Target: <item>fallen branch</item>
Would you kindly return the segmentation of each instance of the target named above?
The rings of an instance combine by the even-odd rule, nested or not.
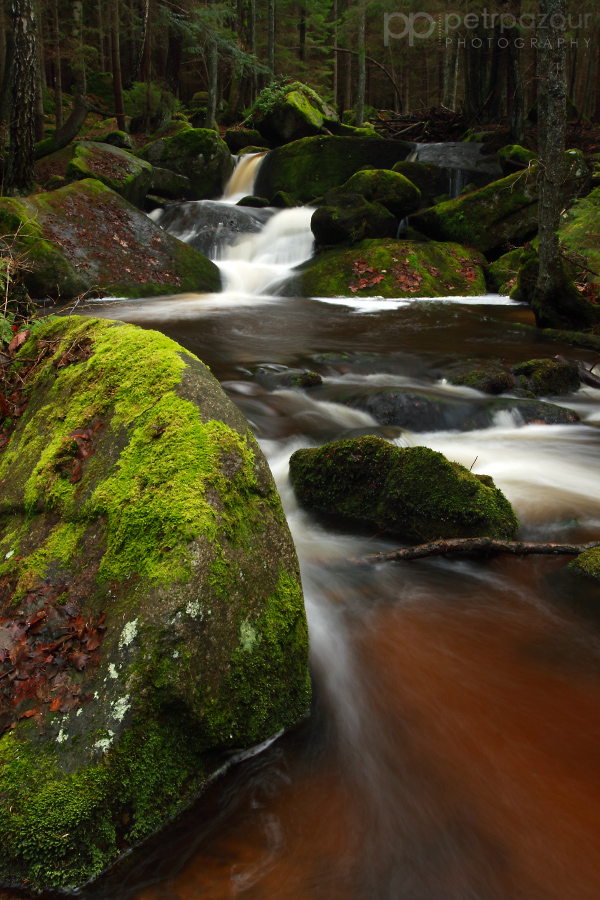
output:
[[[578,555],[587,550],[600,547],[600,541],[592,542],[585,544],[568,544],[510,541],[499,540],[486,537],[442,540],[384,553],[369,555],[354,561],[364,563],[399,562],[452,553],[500,553],[516,555],[528,555],[532,554],[547,555]]]

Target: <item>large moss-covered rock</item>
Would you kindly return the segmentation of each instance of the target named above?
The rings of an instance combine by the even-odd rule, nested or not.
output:
[[[521,170],[525,169],[538,160],[537,154],[519,145],[506,145],[498,150],[497,155],[504,175],[507,176]]]
[[[336,111],[327,105],[311,88],[299,81],[287,84],[275,86],[269,84],[259,95],[246,121],[257,129],[264,138],[277,144],[287,143],[302,138],[319,134],[323,128],[334,129],[340,124]]]
[[[315,449],[297,450],[290,459],[290,476],[299,503],[306,508],[322,513],[337,515],[386,529],[410,540],[426,541],[435,539],[480,536],[513,537],[518,529],[518,522],[510,504],[489,477],[474,475],[461,465],[446,459],[442,454],[423,447],[399,448],[378,437],[364,437],[334,442]]]
[[[397,219],[380,203],[370,203],[360,194],[343,194],[335,206],[322,206],[315,211],[311,219],[311,226],[317,246],[327,246],[343,243],[353,243],[369,238],[395,237],[397,229]]]
[[[528,360],[514,366],[513,371],[519,387],[529,391],[536,396],[556,396],[573,392],[578,390],[581,385],[577,363],[571,361],[548,358]]]
[[[138,152],[139,157],[155,166],[175,172],[188,178],[191,186],[191,199],[212,199],[221,196],[234,167],[230,151],[218,133],[210,129],[196,128],[184,125],[172,135],[155,139]]]
[[[421,192],[410,180],[398,172],[382,169],[365,169],[354,174],[345,184],[326,193],[324,199],[326,204],[336,206],[345,195],[359,194],[372,203],[379,203],[392,213],[396,218],[401,219],[413,212],[419,207],[421,200]]]
[[[260,196],[271,197],[279,191],[285,191],[298,203],[307,203],[324,195],[328,191],[343,184],[363,166],[370,165],[380,169],[389,169],[397,162],[406,158],[413,149],[413,145],[406,142],[368,138],[328,136],[300,139],[269,152],[263,160],[257,174],[254,190]]]
[[[477,249],[486,254],[497,255],[510,243],[521,244],[536,233],[538,221],[538,210],[537,165],[529,170],[514,174],[466,195],[439,204],[434,207],[417,213],[411,217],[411,226],[434,240],[459,242]]]
[[[305,716],[311,690],[307,670],[308,636],[296,554],[269,468],[244,419],[202,363],[165,336],[120,323],[75,317],[51,320],[23,345],[16,363],[25,379],[28,403],[0,457],[0,773],[0,880],[36,888],[79,888],[130,847],[161,826],[196,796],[234,748],[247,748]]]
[[[492,285],[497,292],[502,295],[513,295],[511,293],[516,286],[518,273],[521,265],[521,260],[523,253],[522,248],[516,248],[503,255],[497,260],[493,262],[488,266],[487,273]]]
[[[262,149],[269,149],[269,142],[255,129],[231,129],[224,132],[224,139],[231,153],[237,155],[243,150],[248,147],[254,147]]]
[[[149,189],[153,194],[173,200],[188,198],[191,193],[191,186],[189,178],[167,169],[156,167],[152,167]]]
[[[568,250],[577,253],[585,258],[591,271],[588,275],[589,280],[600,287],[600,188],[596,188],[586,197],[579,199],[562,215],[559,233],[562,245]]]
[[[19,234],[14,247],[26,256],[23,280],[33,299],[53,298],[67,300],[86,292],[125,297],[138,297],[194,291],[211,292],[220,290],[221,282],[218,267],[199,252],[161,229],[148,216],[96,179],[86,179],[52,192],[35,194],[27,198],[0,200],[0,234]]]
[[[446,374],[447,379],[450,383],[475,389],[491,395],[498,395],[517,387],[517,382],[509,367],[498,360],[488,359],[465,359],[450,366]]]
[[[120,130],[114,130],[92,139],[93,141],[107,144],[127,150],[135,150],[137,146],[134,139],[128,134]]]
[[[351,248],[333,249],[319,254],[297,269],[297,275],[285,286],[285,293],[292,296],[342,297],[347,296],[369,297],[380,296],[392,298],[404,297],[476,296],[485,294],[486,288],[482,265],[484,261],[480,254],[456,244],[385,239],[381,240],[365,240]]]
[[[80,142],[74,146],[72,156],[66,171],[66,178],[71,181],[95,178],[136,206],[142,206],[151,181],[152,167],[149,163],[118,147],[102,142]]]
[[[402,175],[419,189],[421,196],[421,205],[425,207],[430,206],[435,198],[449,191],[449,177],[448,172],[438,165],[422,163],[408,160],[403,160],[394,164],[391,170]]]

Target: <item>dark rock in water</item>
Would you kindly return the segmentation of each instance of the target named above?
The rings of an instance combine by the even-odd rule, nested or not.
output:
[[[267,150],[269,147],[269,142],[263,138],[259,131],[255,129],[246,129],[242,130],[234,129],[225,131],[224,139],[230,151],[234,155],[238,155],[242,149],[252,146]]]
[[[403,439],[405,432],[401,428],[390,426],[379,426],[375,425],[369,427],[350,429],[345,430],[336,437],[336,440],[343,440],[352,439],[369,436],[381,438],[389,442],[395,442]]]
[[[294,208],[296,204],[289,194],[283,191],[278,191],[271,200],[269,205],[274,208],[282,209],[289,208]]]
[[[221,196],[234,168],[233,160],[228,148],[217,132],[204,128],[193,128],[184,124],[173,134],[167,137],[157,137],[139,151],[138,156],[155,166],[172,171],[189,179],[192,199],[209,199]]]
[[[365,393],[345,394],[333,400],[367,412],[383,425],[392,425],[415,432],[443,431],[447,430],[466,431],[484,429],[495,425],[499,414],[505,412],[510,414],[514,425],[535,424],[572,424],[581,420],[574,411],[533,399],[474,399],[444,397],[431,393],[389,389],[375,393]]]
[[[553,359],[534,359],[514,366],[513,371],[519,385],[522,389],[530,391],[537,396],[555,396],[571,393],[578,390],[581,385],[577,363]]]
[[[269,206],[269,200],[263,197],[259,197],[251,195],[248,195],[239,200],[236,205],[244,207],[258,208],[260,209],[265,208]]]
[[[395,237],[397,229],[397,222],[394,216],[378,202],[371,203],[359,194],[348,194],[339,198],[337,206],[322,206],[315,211],[311,220],[311,226],[317,246],[329,246],[342,243],[355,243],[365,239]]]
[[[345,184],[326,193],[324,197],[324,206],[337,206],[348,195],[359,195],[371,203],[379,203],[398,219],[403,219],[419,207],[421,199],[421,192],[412,182],[397,171],[384,170],[372,168],[355,173]]]
[[[434,144],[418,144],[416,150],[416,162],[438,166],[455,173],[454,194],[460,193],[458,189],[470,182],[474,182],[479,187],[483,186],[502,177],[502,170],[496,154],[484,153],[485,145],[473,142],[447,142]]]
[[[421,194],[421,207],[431,206],[434,198],[449,191],[449,176],[446,170],[436,165],[404,160],[393,165],[392,171],[400,173],[413,184],[417,187]]]
[[[19,236],[14,245],[17,252],[27,254],[27,265],[23,281],[33,299],[53,298],[67,300],[89,291],[100,291],[116,297],[142,297],[191,291],[212,292],[220,290],[221,279],[218,267],[196,250],[162,230],[146,215],[98,180],[85,179],[55,191],[17,199],[5,198],[0,201],[0,233]]]
[[[516,380],[508,367],[497,360],[475,359],[468,359],[456,364],[449,369],[447,376],[448,380],[453,384],[470,387],[492,395],[501,394],[512,389],[516,386]]]
[[[199,359],[163,335],[120,323],[74,316],[49,320],[23,345],[16,363],[25,380],[37,361],[28,385],[28,404],[0,456],[0,555],[4,588],[0,601],[0,675],[4,676],[0,693],[0,882],[27,883],[31,890],[78,889],[188,805],[235,749],[246,748],[299,721],[309,708],[308,635],[296,554],[270,470],[242,415]]]
[[[258,172],[254,189],[258,195],[271,197],[278,191],[287,192],[298,203],[307,203],[324,195],[329,190],[343,184],[367,163],[381,169],[390,168],[397,162],[406,158],[415,146],[407,142],[369,138],[326,136],[305,138],[275,149],[265,156]]]
[[[569,563],[568,568],[579,574],[596,581],[600,581],[600,548],[595,548],[586,551],[579,555],[573,561]]]
[[[177,200],[190,197],[191,193],[191,186],[189,178],[167,169],[163,169],[159,167],[153,167],[152,170],[150,184],[150,190],[154,193],[171,200]]]
[[[409,540],[427,541],[436,539],[481,536],[514,537],[518,528],[518,521],[509,502],[488,477],[474,475],[457,463],[449,461],[441,454],[424,447],[398,448],[378,437],[364,437],[330,443],[319,448],[295,451],[290,460],[290,477],[299,502],[304,508],[327,514],[340,516],[391,531]]]
[[[188,244],[206,255],[217,258],[222,250],[233,243],[239,235],[258,233],[273,213],[272,211],[226,204],[212,201],[195,201],[175,204],[167,208],[160,220],[161,227],[175,236],[185,240]]]
[[[285,388],[311,388],[322,384],[323,378],[317,373],[300,369],[289,369],[282,366],[260,366],[255,371],[255,377],[260,384],[269,390]]]

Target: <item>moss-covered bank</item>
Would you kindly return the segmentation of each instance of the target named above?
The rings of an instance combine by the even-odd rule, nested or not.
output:
[[[297,722],[306,712],[310,694],[307,666],[308,638],[296,555],[269,469],[243,418],[201,362],[164,336],[124,324],[76,317],[51,320],[23,345],[16,362],[27,378],[28,404],[0,458],[0,615],[24,648],[0,663],[1,672],[22,668],[28,679],[0,689],[0,754],[3,787],[0,793],[0,877],[6,884],[27,880],[30,888],[78,887],[183,807],[221,764],[227,749],[245,747]]]

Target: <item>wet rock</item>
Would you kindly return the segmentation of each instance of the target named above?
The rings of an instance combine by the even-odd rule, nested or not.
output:
[[[231,129],[224,132],[224,139],[230,151],[234,155],[238,155],[241,150],[250,147],[254,147],[262,149],[269,149],[269,142],[265,140],[258,130],[254,129]]]
[[[0,672],[5,676],[0,694],[0,768],[2,772],[0,874],[3,883],[27,883],[32,890],[77,889],[190,804],[235,749],[246,748],[295,723],[306,714],[309,702],[308,636],[296,554],[270,470],[243,417],[199,359],[163,335],[120,323],[75,316],[50,320],[21,348],[22,375],[27,378],[29,360],[38,360],[29,385],[28,404],[0,458],[0,554],[3,589],[0,602]]]
[[[408,540],[427,541],[442,538],[481,536],[514,537],[518,528],[518,522],[510,504],[489,478],[482,480],[457,463],[451,462],[441,454],[424,447],[397,448],[377,436],[332,442],[319,448],[295,451],[290,460],[290,477],[299,503],[308,510],[339,516],[388,530]]]
[[[305,138],[275,149],[266,155],[257,174],[255,190],[259,195],[271,197],[278,191],[286,192],[298,203],[307,203],[324,195],[328,190],[340,186],[365,165],[372,165],[379,169],[389,169],[397,162],[406,158],[414,146],[406,142],[380,139],[330,136]]]
[[[202,128],[194,128],[184,125],[171,136],[157,138],[138,151],[139,157],[155,166],[170,170],[189,179],[192,199],[209,199],[221,196],[234,167],[233,161],[227,145],[214,130]]]
[[[416,162],[438,166],[445,169],[449,173],[454,173],[453,180],[456,184],[474,182],[479,186],[483,186],[501,177],[502,171],[496,154],[486,152],[484,144],[472,142],[443,142],[445,143],[422,144],[417,145],[416,152]]]
[[[149,188],[153,193],[171,200],[176,200],[189,198],[191,191],[191,184],[189,178],[167,169],[153,166],[152,170]]]
[[[299,81],[277,87],[270,86],[261,93],[249,114],[247,123],[254,125],[264,138],[277,144],[282,144],[318,134],[323,128],[334,129],[339,125],[339,119],[334,109],[326,104],[311,88]]]
[[[248,155],[253,155],[259,153],[264,153],[268,148],[263,147],[259,146],[251,146],[246,147],[241,150],[238,155],[241,157]]]
[[[296,206],[294,200],[290,196],[290,195],[283,191],[278,191],[273,197],[270,202],[269,206],[280,209],[293,208]]]
[[[138,207],[142,206],[152,178],[152,166],[128,152],[110,144],[87,141],[75,144],[72,150],[72,156],[66,171],[67,180],[72,181],[95,178]]]
[[[437,165],[405,160],[394,164],[392,171],[401,174],[419,189],[421,196],[420,206],[425,207],[432,205],[434,198],[447,193],[449,186],[449,177],[447,171]]]
[[[86,179],[52,192],[36,194],[26,198],[0,200],[0,234],[19,234],[15,247],[19,252],[26,254],[27,264],[23,279],[32,299],[52,298],[67,300],[89,291],[120,297],[138,297],[194,291],[219,291],[221,283],[219,269],[198,251],[163,231],[146,215],[98,180]]]
[[[596,581],[600,581],[600,548],[595,548],[582,553],[569,563],[568,568],[573,571],[579,574]]]
[[[407,178],[398,172],[394,171],[370,168],[358,172],[349,179],[345,184],[326,193],[324,197],[324,204],[328,206],[337,206],[346,196],[358,194],[371,203],[379,203],[398,219],[403,219],[419,207],[421,199],[420,190]]]
[[[238,235],[258,233],[272,214],[272,211],[249,207],[232,206],[210,201],[196,201],[194,202],[175,204],[167,208],[160,220],[161,227],[175,236],[184,239],[192,247],[207,255],[216,256],[227,246],[231,245]]]
[[[238,201],[237,206],[257,208],[265,208],[270,205],[267,198],[250,195],[244,197]]]
[[[472,359],[462,361],[449,369],[447,376],[449,381],[453,384],[474,388],[488,394],[497,395],[510,390],[516,386],[517,380],[508,367],[499,361],[493,360]]]
[[[539,160],[536,154],[519,145],[508,145],[498,150],[498,158],[504,175],[507,176],[527,168],[531,164]]]
[[[105,143],[122,149],[131,151],[136,149],[136,144],[133,138],[125,132],[118,130],[114,130],[91,140],[95,142]]]
[[[513,292],[516,286],[518,273],[521,265],[521,259],[523,251],[520,247],[503,255],[497,260],[489,265],[487,271],[489,278],[494,289],[499,294],[513,296]]]
[[[310,371],[299,369],[290,369],[280,366],[260,366],[255,371],[255,376],[259,384],[270,390],[293,387],[291,388],[296,388],[307,389],[321,385],[323,381],[322,377],[317,373]]]
[[[284,293],[289,296],[354,297],[426,297],[482,295],[486,292],[482,257],[475,251],[467,249],[456,244],[385,239],[381,240],[365,240],[351,248],[334,249],[318,254],[296,270],[298,274],[283,288]]]
[[[556,396],[577,391],[581,385],[578,366],[573,362],[545,358],[531,360],[514,366],[513,371],[519,387],[532,393],[537,396]]]
[[[376,238],[395,237],[397,226],[396,218],[379,202],[370,203],[362,195],[358,193],[342,195],[335,206],[322,206],[315,211],[311,220],[311,227],[317,247],[329,246],[341,243],[355,243],[367,238]]]

